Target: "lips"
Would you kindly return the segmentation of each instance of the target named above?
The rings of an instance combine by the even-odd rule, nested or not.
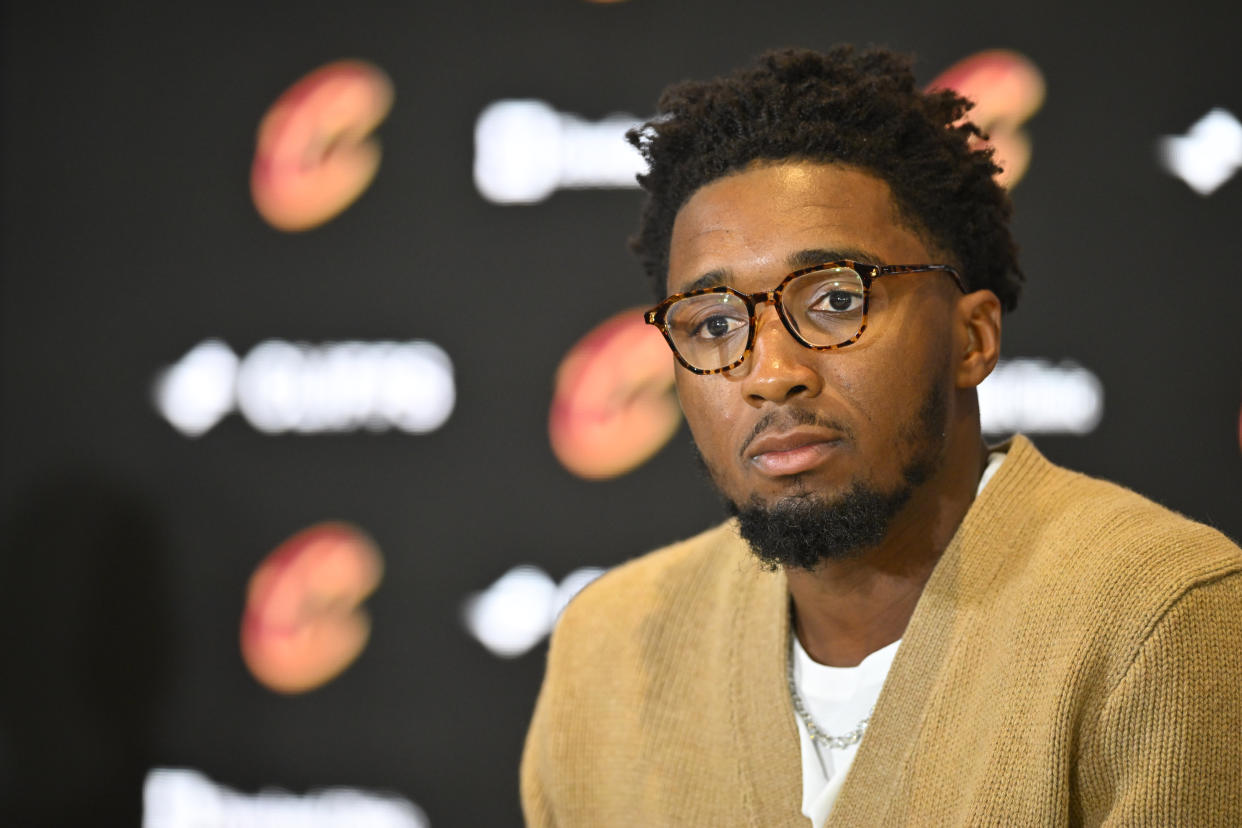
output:
[[[842,435],[837,432],[820,428],[799,428],[788,431],[765,433],[753,440],[744,451],[744,458],[762,474],[773,477],[793,475],[808,471],[828,461],[841,445]]]

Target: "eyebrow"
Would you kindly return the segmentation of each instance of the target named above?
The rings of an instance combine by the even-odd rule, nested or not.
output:
[[[700,289],[716,287],[726,284],[728,278],[731,274],[732,270],[728,268],[718,268],[707,272],[700,276],[694,281],[674,293],[688,293]]]
[[[850,247],[851,248],[813,249],[805,249],[792,254],[786,258],[786,263],[792,270],[796,270],[828,262],[843,260],[850,260],[879,265],[884,264],[883,259],[874,252],[860,248]]]
[[[879,265],[884,263],[876,253],[860,248],[810,248],[801,250],[787,256],[785,262],[791,271],[839,260],[853,260]],[[687,293],[697,290],[725,285],[733,272],[731,268],[723,267],[708,271],[680,290],[675,293]]]

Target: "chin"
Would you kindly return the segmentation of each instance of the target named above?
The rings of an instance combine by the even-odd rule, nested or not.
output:
[[[905,484],[892,491],[878,489],[857,480],[847,490],[827,497],[822,491],[804,490],[765,500],[754,494],[744,502],[727,501],[727,511],[738,520],[740,533],[760,561],[769,568],[796,568],[812,570],[827,561],[856,557],[883,540],[893,519],[910,499],[914,487]]]

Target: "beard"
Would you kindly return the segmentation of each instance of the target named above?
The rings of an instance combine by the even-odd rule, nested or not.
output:
[[[807,488],[768,503],[754,495],[744,503],[735,502],[716,486],[725,502],[727,512],[738,520],[740,534],[763,565],[770,570],[793,567],[811,571],[824,561],[850,559],[879,544],[887,534],[891,522],[910,499],[916,489],[934,475],[943,463],[946,443],[947,408],[943,381],[936,377],[915,416],[899,430],[899,444],[893,448],[904,456],[899,485],[887,491],[856,477],[845,491],[832,499]],[[811,412],[797,411],[792,417],[803,424],[820,422]],[[715,477],[704,463],[714,483]]]

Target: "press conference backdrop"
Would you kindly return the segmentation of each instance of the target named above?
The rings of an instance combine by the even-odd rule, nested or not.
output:
[[[624,244],[639,211],[635,157],[618,138],[674,79],[717,75],[774,46],[877,42],[917,54],[920,81],[972,89],[1020,180],[1012,185],[1028,289],[1004,329],[1005,364],[984,389],[984,421],[996,437],[1020,427],[1055,461],[1120,482],[1236,537],[1242,536],[1242,340],[1239,335],[1242,192],[1242,20],[1233,4],[848,4],[535,0],[515,3],[100,4],[3,6],[2,478],[4,643],[0,780],[4,824],[115,825],[519,825],[517,765],[556,610],[600,570],[717,522],[722,510],[697,471],[668,391],[668,361],[629,312],[652,299]]]

